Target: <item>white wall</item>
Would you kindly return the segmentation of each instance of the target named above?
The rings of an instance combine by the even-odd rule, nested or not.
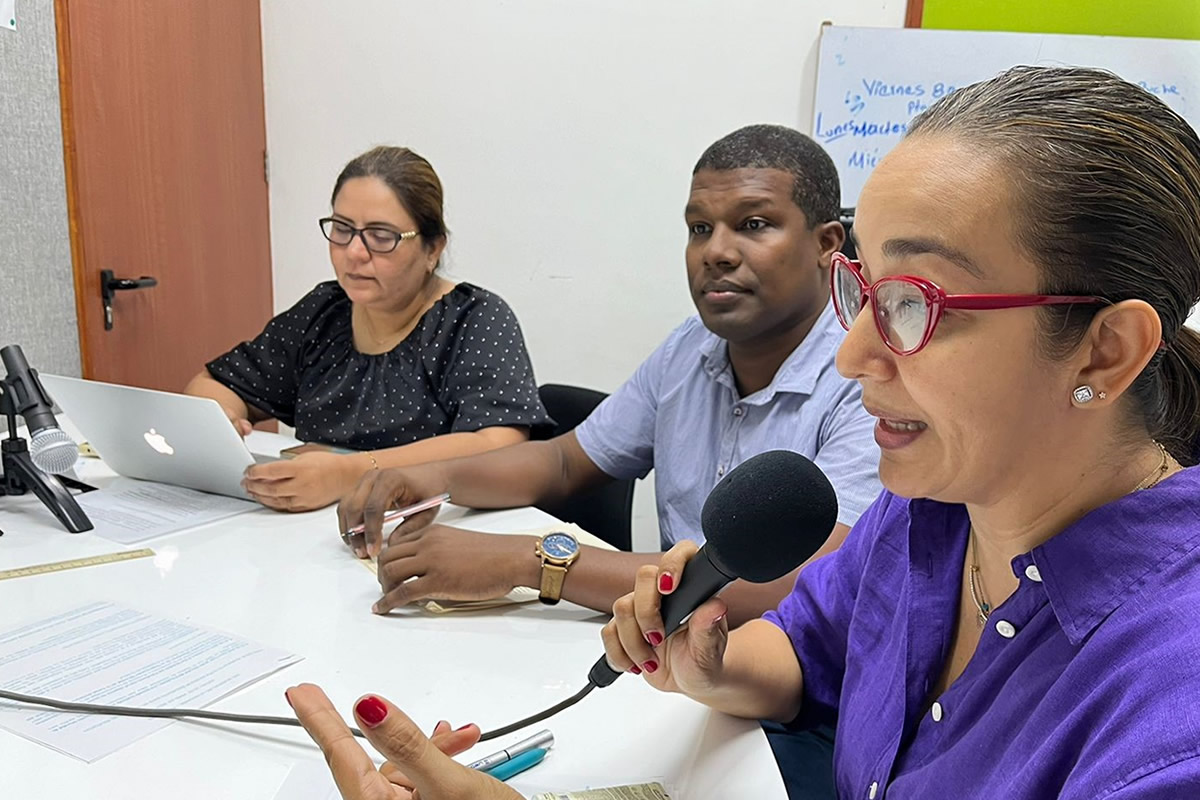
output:
[[[405,144],[428,158],[443,179],[451,237],[446,272],[496,291],[514,307],[523,327],[538,379],[614,390],[673,327],[693,311],[684,277],[682,212],[694,162],[710,142],[745,123],[776,122],[810,130],[819,24],[900,26],[905,0],[506,0],[462,0],[458,2],[262,0],[275,304],[280,311],[332,273],[315,219],[328,212],[328,196],[338,170],[349,158],[377,143]],[[638,522],[653,516],[645,491],[639,491]]]

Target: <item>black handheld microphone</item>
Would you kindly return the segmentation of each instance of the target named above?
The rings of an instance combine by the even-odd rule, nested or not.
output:
[[[767,583],[788,574],[814,554],[827,539],[837,521],[837,498],[827,478],[810,460],[792,451],[775,450],[756,455],[734,469],[710,492],[702,510],[701,527],[707,541],[687,565],[677,590],[661,599],[661,612],[667,637],[677,630],[692,612],[737,577],[755,583]],[[602,656],[589,672],[589,681],[597,687],[607,687],[621,675]]]
[[[38,469],[51,474],[63,473],[72,468],[78,457],[78,448],[70,436],[61,430],[53,413],[53,402],[37,377],[37,372],[29,366],[21,347],[17,344],[0,348],[0,358],[4,365],[7,375],[3,382],[5,391],[9,394],[13,409],[25,419],[30,435],[30,458]]]

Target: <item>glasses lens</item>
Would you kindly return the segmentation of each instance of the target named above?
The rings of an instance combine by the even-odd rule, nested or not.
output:
[[[875,312],[888,343],[893,347],[905,353],[916,351],[924,336],[928,321],[929,307],[925,295],[918,286],[903,280],[886,279],[879,282],[875,291]]]
[[[325,236],[330,242],[340,245],[345,245],[349,243],[354,235],[354,229],[348,225],[337,220],[327,218],[321,221],[321,227]]]
[[[839,320],[848,331],[862,309],[862,288],[857,277],[848,263],[840,259],[836,259],[833,264],[833,275],[832,284],[835,307]]]
[[[395,248],[400,240],[400,235],[394,231],[381,228],[368,228],[364,231],[368,248],[371,252],[384,253],[389,252]]]

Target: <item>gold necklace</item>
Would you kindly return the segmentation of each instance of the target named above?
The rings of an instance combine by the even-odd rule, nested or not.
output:
[[[977,609],[977,619],[981,627],[985,625],[993,608],[985,599],[983,592],[978,561],[976,540],[973,525],[969,530],[969,543],[971,551],[971,561],[968,577],[969,588],[972,600]],[[1155,439],[1154,443],[1160,452],[1160,462],[1151,473],[1132,490],[1136,492],[1151,488],[1162,480],[1169,467],[1170,457],[1165,447]]]
[[[1169,467],[1169,456],[1165,447],[1155,439],[1153,442],[1159,450],[1161,455],[1161,459],[1159,465],[1145,478],[1132,490],[1136,492],[1153,487],[1162,480]]]
[[[978,564],[977,551],[973,526],[969,530],[969,543],[971,550],[971,563],[969,569],[969,588],[972,599],[977,609],[977,620],[981,627],[985,625],[992,610],[991,605],[983,598],[981,578],[979,579],[980,587],[976,585],[977,579],[980,569]]]
[[[357,314],[361,323],[360,330],[364,340],[361,344],[365,345],[359,349],[363,351],[377,354],[389,352],[393,349],[407,336],[408,330],[403,329],[387,333],[382,336],[377,334],[369,315],[364,309],[355,306],[353,313]]]

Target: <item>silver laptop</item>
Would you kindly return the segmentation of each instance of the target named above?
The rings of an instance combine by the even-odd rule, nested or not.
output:
[[[217,494],[249,499],[241,484],[245,468],[255,463],[276,459],[252,455],[218,403],[212,399],[45,374],[39,375],[47,391],[109,467],[122,476],[171,484]]]

